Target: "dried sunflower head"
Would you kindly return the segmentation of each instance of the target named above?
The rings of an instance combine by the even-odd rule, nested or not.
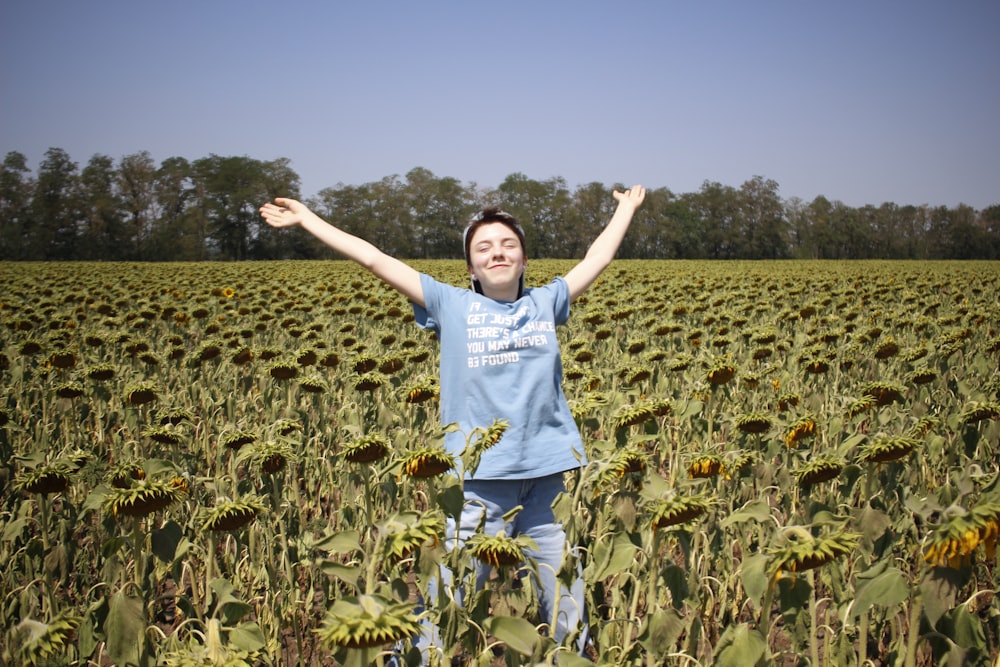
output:
[[[405,456],[402,463],[404,475],[414,478],[430,478],[444,473],[454,468],[455,464],[454,458],[440,447],[423,447]]]
[[[769,430],[772,424],[772,420],[770,416],[761,412],[753,412],[739,417],[736,421],[736,425],[739,430],[745,433],[752,434],[760,434]]]
[[[872,382],[866,386],[863,393],[874,398],[877,406],[884,406],[892,403],[901,401],[906,389],[902,386],[884,382]]]
[[[720,361],[715,362],[710,369],[707,376],[709,383],[713,386],[720,386],[728,383],[735,377],[737,369],[734,365],[726,361]]]
[[[968,425],[987,420],[1000,419],[1000,404],[992,402],[981,402],[973,401],[966,405],[961,412],[960,419],[962,423]]]
[[[712,502],[707,496],[701,495],[693,496],[676,496],[672,498],[658,500],[650,510],[652,528],[658,529],[687,523],[703,515],[711,508]]]
[[[112,487],[107,494],[104,501],[104,509],[116,518],[120,515],[139,517],[148,515],[165,508],[178,501],[186,490],[186,485],[180,477],[169,479],[141,479],[126,488]]]
[[[381,460],[387,455],[390,447],[389,439],[379,434],[370,434],[359,438],[346,445],[343,450],[343,455],[346,460],[353,463],[369,463]]]
[[[445,521],[441,513],[421,513],[410,511],[393,515],[381,525],[381,530],[387,535],[386,546],[387,556],[392,560],[397,561],[406,559],[422,546],[430,541],[436,545],[440,543],[445,530]]]
[[[9,635],[11,658],[23,665],[38,665],[61,664],[75,643],[77,631],[83,618],[61,613],[47,624],[33,619],[25,619],[12,628]]]
[[[816,429],[815,421],[810,417],[801,417],[793,423],[786,433],[785,438],[786,447],[792,448],[796,447],[801,440],[815,435]]]
[[[818,484],[835,478],[840,475],[843,468],[843,463],[839,461],[831,459],[819,459],[808,462],[795,472],[798,484],[803,487],[807,487],[814,484]]]
[[[859,456],[861,460],[870,463],[882,463],[897,460],[908,456],[918,444],[917,439],[909,436],[897,436],[893,437],[879,437],[861,446]]]
[[[482,563],[498,568],[514,566],[524,562],[526,558],[524,541],[524,536],[512,537],[501,532],[494,536],[478,533],[469,538],[466,543],[466,547],[471,555]]]
[[[374,371],[357,376],[353,383],[354,388],[358,391],[367,392],[372,392],[388,383],[388,378],[380,372]]]
[[[839,557],[847,555],[854,551],[860,539],[860,535],[842,530],[818,537],[813,535],[803,527],[795,526],[782,532],[782,539],[779,545],[768,548],[769,562],[769,569],[775,578],[779,578],[786,573],[794,574],[816,568],[826,564]]]
[[[15,483],[15,488],[19,491],[44,495],[60,493],[66,490],[70,483],[70,472],[65,465],[49,464],[44,465],[22,474]]]
[[[338,599],[331,607],[321,627],[314,631],[322,643],[329,645],[357,649],[379,647],[412,637],[420,633],[420,626],[414,614],[415,605],[411,603],[394,602],[377,595],[363,595],[356,598],[347,597]]]
[[[294,462],[297,458],[290,443],[282,439],[259,441],[241,449],[237,458],[238,462],[244,462],[266,474],[274,474],[285,468],[290,462]]]
[[[439,394],[439,389],[435,381],[431,379],[427,379],[416,383],[408,387],[406,391],[406,403],[413,404],[421,403],[438,398]]]
[[[687,469],[688,473],[691,478],[708,478],[713,477],[721,473],[723,469],[723,461],[719,456],[712,454],[699,454],[689,464]]]
[[[137,406],[149,403],[155,401],[158,396],[158,388],[155,384],[147,382],[140,382],[127,386],[125,393],[125,402],[130,405]]]
[[[958,507],[949,508],[947,520],[936,527],[924,552],[924,560],[934,565],[958,569],[971,565],[972,555],[979,546],[983,546],[987,560],[993,560],[996,555],[996,545],[1000,535],[1000,502],[992,501],[983,501],[967,511]]]
[[[230,531],[237,530],[255,521],[257,517],[265,512],[266,508],[259,498],[245,498],[237,501],[225,500],[210,508],[202,510],[202,531]]]

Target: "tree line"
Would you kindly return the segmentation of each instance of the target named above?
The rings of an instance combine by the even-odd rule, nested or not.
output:
[[[173,156],[157,165],[147,151],[115,159],[95,154],[81,170],[63,149],[50,148],[33,175],[23,154],[10,151],[0,166],[0,260],[185,261],[329,258],[329,251],[308,235],[271,229],[258,217],[258,205],[277,196],[300,197],[300,180],[286,158],[264,161],[242,156],[210,156],[193,161]],[[706,181],[698,192],[675,194],[665,187],[651,188],[617,256],[625,259],[1000,259],[1000,204],[978,211],[964,204],[953,207],[887,203],[854,207],[819,196],[810,202],[779,197],[777,182],[757,175],[737,187]],[[486,204],[498,204],[519,218],[524,225],[531,257],[578,258],[613,213],[612,187],[594,182],[571,189],[561,177],[538,181],[515,172],[497,186],[485,188],[418,168],[362,185],[339,184],[324,189],[306,202],[322,217],[402,258],[461,258],[461,232],[468,217]]]

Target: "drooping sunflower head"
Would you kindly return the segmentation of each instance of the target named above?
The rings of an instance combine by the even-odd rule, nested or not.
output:
[[[432,379],[425,379],[415,383],[407,388],[406,397],[406,402],[410,404],[417,404],[432,400],[437,399],[439,395],[439,388],[436,382]]]
[[[877,406],[881,407],[896,402],[900,402],[906,391],[906,387],[890,383],[877,381],[868,384],[865,388],[863,393],[874,398]]]
[[[687,468],[688,473],[691,478],[708,478],[718,476],[723,470],[723,462],[721,458],[715,454],[705,453],[694,456]]]
[[[473,448],[480,452],[486,451],[496,445],[510,426],[510,421],[502,419],[495,419],[489,426],[484,429],[479,429],[477,437],[471,443]]]
[[[799,442],[805,438],[814,436],[816,431],[816,426],[815,422],[811,417],[805,416],[798,419],[792,424],[786,433],[785,438],[786,447],[792,448],[797,447]]]
[[[62,613],[47,623],[28,618],[22,621],[9,631],[11,658],[21,665],[39,665],[60,664],[71,651],[76,639],[77,631],[83,618]]]
[[[430,542],[436,545],[440,543],[445,530],[445,519],[438,513],[420,513],[411,511],[397,514],[392,516],[381,525],[381,529],[387,535],[386,550],[389,559],[396,562],[408,558],[426,543]]]
[[[962,423],[968,425],[974,424],[981,421],[1000,419],[1000,403],[973,401],[963,407],[960,417]]]
[[[771,429],[772,421],[770,416],[762,412],[754,412],[740,416],[736,421],[737,428],[744,433],[753,434],[761,434]]]
[[[381,387],[387,384],[388,380],[387,376],[380,372],[376,371],[358,375],[355,379],[353,383],[354,388],[358,391],[367,392],[372,392]]]
[[[266,508],[259,498],[244,498],[238,501],[232,500],[223,500],[212,507],[203,510],[201,526],[203,531],[214,531],[219,532],[237,530],[255,521],[257,517],[265,512]]]
[[[153,402],[157,399],[159,390],[158,386],[149,382],[140,382],[127,386],[124,397],[126,403],[130,405],[137,406]]]
[[[47,464],[26,472],[19,476],[15,484],[15,489],[21,492],[33,493],[41,495],[60,493],[66,490],[70,484],[70,472],[64,465]]]
[[[804,527],[795,526],[786,529],[782,534],[777,545],[768,548],[769,564],[768,568],[774,578],[780,578],[786,573],[795,574],[822,566],[840,557],[848,555],[854,551],[860,539],[861,535],[841,529],[824,536],[814,536]]]
[[[979,546],[983,546],[986,558],[991,561],[996,558],[996,547],[1000,534],[1000,502],[992,501],[982,501],[968,511],[953,511],[946,521],[936,527],[924,552],[924,560],[933,565],[959,569],[970,565],[974,553]]]
[[[420,626],[414,613],[415,605],[407,602],[395,602],[378,595],[363,595],[356,598],[347,597],[338,599],[331,607],[320,628],[314,630],[321,642],[328,645],[353,649],[375,648],[406,639],[419,634]]]
[[[800,487],[807,487],[833,479],[840,475],[843,469],[843,463],[838,460],[821,458],[808,462],[795,472],[795,476]]]
[[[248,446],[242,447],[236,460],[256,469],[265,474],[274,474],[286,468],[288,464],[297,460],[295,453],[290,443],[284,439],[273,439],[275,440],[258,441]]]
[[[524,561],[526,557],[524,548],[518,539],[501,532],[494,536],[478,533],[469,538],[465,544],[471,556],[483,563],[499,569],[505,567],[514,566]]]
[[[429,478],[442,474],[455,467],[455,458],[439,447],[423,447],[406,455],[402,462],[404,474],[412,478]]]
[[[904,458],[912,452],[918,443],[917,439],[909,436],[896,436],[892,437],[878,437],[862,445],[859,452],[860,460],[870,463],[884,463]]]
[[[137,517],[142,517],[166,508],[179,500],[186,491],[186,484],[175,480],[175,478],[137,479],[134,483],[124,488],[113,486],[106,495],[103,506],[106,512],[117,518],[121,515]]]
[[[378,434],[368,434],[357,439],[345,446],[343,450],[343,455],[346,460],[353,463],[371,463],[383,459],[388,453],[390,446],[390,442],[385,436]]]
[[[714,363],[710,369],[707,376],[709,383],[713,386],[719,386],[727,384],[735,377],[737,371],[736,366],[724,360],[719,360]]]
[[[257,440],[257,434],[251,431],[245,430],[233,430],[225,433],[219,438],[219,442],[225,447],[232,450],[237,451],[245,445],[253,443]]]
[[[653,528],[659,529],[683,524],[693,521],[707,512],[711,507],[713,503],[706,495],[693,495],[691,496],[677,496],[667,499],[660,499],[652,505],[650,512],[650,521]]]

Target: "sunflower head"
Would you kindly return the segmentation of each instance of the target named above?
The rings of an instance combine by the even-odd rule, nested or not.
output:
[[[909,436],[894,436],[877,438],[863,445],[860,450],[859,457],[862,461],[870,463],[883,463],[901,459],[909,455],[918,443],[917,439]]]
[[[266,511],[265,506],[258,498],[245,498],[239,501],[226,500],[217,504],[213,507],[203,510],[202,517],[202,530],[219,532],[237,530],[255,521],[258,516]]]
[[[383,459],[388,453],[390,446],[389,439],[379,434],[369,434],[355,440],[344,447],[343,451],[343,455],[346,460],[353,463],[371,463]]]
[[[796,526],[785,531],[779,544],[768,549],[769,561],[769,569],[775,578],[779,578],[786,573],[798,573],[822,566],[838,558],[852,553],[860,540],[859,534],[842,530],[818,537],[811,534],[807,529]]]
[[[524,561],[526,557],[524,547],[521,541],[500,531],[496,536],[490,536],[480,533],[473,535],[466,543],[467,549],[472,556],[483,563],[499,569],[505,567],[514,566]]]
[[[924,552],[924,560],[933,565],[959,569],[970,565],[974,553],[979,546],[983,546],[986,558],[991,561],[996,558],[996,547],[1000,534],[1000,502],[992,501],[983,501],[968,511],[954,511],[945,522],[936,527]]]
[[[717,476],[723,471],[723,461],[718,455],[705,453],[698,455],[690,462],[687,469],[688,473],[691,478],[708,478]]]
[[[412,478],[428,478],[440,475],[454,468],[455,464],[454,458],[440,447],[423,447],[406,455],[402,462],[404,474]]]
[[[378,595],[363,595],[356,598],[346,597],[338,599],[331,607],[322,625],[314,631],[321,642],[328,645],[353,649],[375,648],[407,639],[420,633],[420,626],[414,613],[415,605],[411,603],[395,602]]]
[[[430,542],[436,545],[440,543],[445,530],[445,519],[438,513],[404,512],[393,516],[380,526],[387,536],[386,543],[387,558],[395,562],[408,558],[423,545]]]
[[[786,447],[792,448],[797,447],[799,442],[805,438],[814,436],[816,431],[816,425],[814,420],[810,417],[801,417],[793,423],[786,433],[785,438]]]
[[[20,476],[15,484],[15,488],[20,491],[42,495],[61,493],[69,487],[70,481],[69,471],[64,465],[48,464],[34,469]]]
[[[667,499],[661,499],[654,504],[651,510],[651,524],[654,529],[664,528],[683,524],[694,520],[706,513],[711,508],[712,502],[708,497],[701,495],[693,496],[677,496]]]
[[[759,434],[764,433],[771,428],[772,422],[770,415],[760,412],[753,412],[739,417],[736,422],[737,428],[744,433],[753,434]]]
[[[185,491],[186,485],[180,484],[171,479],[139,479],[128,487],[122,488],[113,486],[105,497],[104,504],[104,509],[117,519],[120,515],[142,517],[163,509],[178,501]]]
[[[819,459],[811,461],[795,472],[798,484],[802,487],[808,487],[814,484],[818,484],[835,478],[840,475],[844,465],[839,461],[828,459]]]

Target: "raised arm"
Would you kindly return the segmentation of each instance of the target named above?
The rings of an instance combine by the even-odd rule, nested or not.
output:
[[[335,251],[359,264],[400,292],[409,300],[421,306],[425,305],[419,272],[403,262],[383,252],[367,241],[344,231],[323,220],[302,203],[292,199],[276,198],[274,203],[265,203],[260,209],[261,216],[271,226],[277,228],[300,226]]]
[[[619,202],[611,219],[589,248],[584,258],[567,273],[564,278],[569,286],[570,297],[573,301],[588,288],[612,261],[630,225],[634,212],[643,202],[646,192],[642,185],[635,185],[624,192],[614,191],[613,196]]]

